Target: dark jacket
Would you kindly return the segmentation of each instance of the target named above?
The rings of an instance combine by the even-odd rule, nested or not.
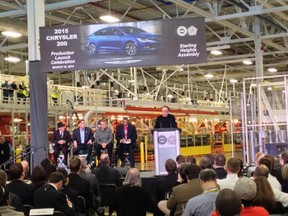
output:
[[[168,114],[168,116],[166,117],[161,116],[163,115],[158,116],[156,120],[155,127],[154,126],[155,130],[157,128],[177,128],[177,125],[174,115]]]
[[[112,168],[108,166],[103,165],[103,166],[97,168],[93,170],[92,171],[92,172],[96,177],[98,181],[99,184],[114,184],[118,187],[119,186],[120,176],[118,169]]]
[[[36,190],[34,194],[33,207],[36,208],[54,208],[54,209],[62,212],[67,216],[76,216],[76,213],[74,209],[69,207],[65,196],[63,192],[58,191],[51,185],[46,185]]]
[[[127,133],[127,139],[130,139],[131,141],[131,143],[135,148],[136,144],[137,134],[135,126],[131,124],[128,124]],[[116,132],[116,136],[117,144],[119,144],[121,139],[125,138],[124,127],[124,125],[122,124],[118,126],[117,125]]]
[[[51,140],[54,144],[58,144],[58,141],[63,140],[67,141],[66,142],[66,144],[70,143],[72,141],[71,136],[69,132],[69,131],[64,130],[63,133],[63,137],[61,137],[59,129],[57,129],[53,134],[53,136]]]
[[[88,141],[91,140],[93,143],[94,139],[94,138],[91,128],[87,127],[85,127],[85,133],[84,140],[85,138],[85,143],[86,145]],[[81,139],[80,130],[81,129],[77,128],[73,130],[73,141],[77,141],[78,146],[80,143],[81,145]]]
[[[6,185],[7,190],[11,193],[13,193],[17,195],[21,200],[23,205],[27,204],[32,205],[33,199],[33,188],[31,185],[27,184],[24,182],[20,180],[13,180],[12,182]]]

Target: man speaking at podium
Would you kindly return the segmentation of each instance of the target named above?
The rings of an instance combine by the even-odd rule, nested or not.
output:
[[[154,129],[161,128],[177,128],[177,124],[174,115],[170,114],[169,113],[170,108],[168,106],[164,106],[161,108],[162,114],[157,117]]]

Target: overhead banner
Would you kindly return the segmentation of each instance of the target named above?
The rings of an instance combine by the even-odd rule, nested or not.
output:
[[[40,43],[41,63],[43,71],[87,70],[103,68],[120,68],[146,66],[185,64],[206,63],[207,59],[205,29],[205,23],[204,18],[188,18],[184,19],[170,19],[153,21],[133,22],[110,24],[82,25],[83,26],[64,26],[40,27]]]

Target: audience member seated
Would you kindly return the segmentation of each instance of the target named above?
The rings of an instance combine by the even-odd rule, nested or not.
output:
[[[55,172],[57,168],[56,165],[52,164],[51,164],[47,165],[47,166],[45,170],[46,170],[46,177],[48,181],[49,176],[54,172]]]
[[[21,213],[23,211],[23,207],[22,202],[18,195],[14,194],[9,192],[9,202],[11,206],[15,208],[16,211],[20,211]],[[4,189],[6,186],[7,178],[7,174],[2,170],[0,168],[0,187],[1,185]]]
[[[141,180],[139,172],[137,168],[130,168],[127,173],[122,187],[119,188],[116,192],[113,200],[112,209],[116,211],[118,216],[146,216],[146,211],[153,212],[153,203],[149,193],[145,188],[141,187]]]
[[[215,171],[212,169],[204,169],[206,170],[201,170],[200,175],[199,173],[200,184],[204,192],[203,193],[199,195],[189,199],[187,203],[183,213],[182,216],[191,216],[189,215],[206,216],[211,215],[211,214],[215,209],[215,201],[219,191],[217,186],[216,175]]]
[[[254,172],[256,168],[259,164],[259,160],[265,156],[265,153],[259,152],[258,151],[255,155],[255,159],[254,164],[251,164],[248,168],[247,172],[247,176],[250,177],[254,175]]]
[[[244,164],[243,160],[242,160],[238,158],[237,159],[239,160],[240,164],[240,169],[238,173],[238,176],[239,178],[244,176],[243,172]]]
[[[31,186],[33,187],[33,191],[34,191],[39,188],[43,186],[47,183],[46,178],[47,180],[46,176],[46,172],[44,168],[40,165],[39,165],[35,167],[34,167],[32,171],[31,180],[32,181]]]
[[[284,165],[288,163],[288,150],[284,151],[283,151],[280,156],[280,163],[281,167],[275,170],[275,175],[280,184],[281,184],[285,181],[284,180],[282,176],[282,172],[281,170]]]
[[[22,166],[21,163],[16,163],[12,165],[11,165],[9,170],[10,178],[11,182],[6,186],[8,191],[11,193],[13,193],[19,196],[21,200],[23,205],[27,204],[32,205],[33,197],[33,187],[30,185],[29,185],[23,181],[25,176],[25,174]]]
[[[207,154],[205,155],[204,156],[204,157],[209,158],[212,164],[212,167],[215,161],[215,156],[211,154]],[[200,167],[201,167],[201,166],[200,165]]]
[[[10,206],[9,205],[9,193],[4,187],[0,186],[0,215],[5,216],[24,216],[24,214],[23,212],[15,211],[14,207]]]
[[[103,154],[100,156],[100,160],[99,162],[100,166],[90,172],[96,176],[99,184],[115,184],[118,188],[120,184],[120,175],[118,170],[114,168],[110,167],[110,161],[108,155]]]
[[[232,190],[234,189],[235,184],[238,179],[238,173],[240,170],[240,162],[238,158],[230,158],[227,162],[226,167],[227,175],[225,179],[218,180],[217,183],[219,184],[220,190],[225,189],[223,188],[228,188]]]
[[[276,201],[277,201],[281,202],[284,207],[287,207],[288,205],[288,194],[283,192],[276,187],[275,189],[273,186],[274,185],[270,183],[268,179],[269,174],[270,170],[269,169],[266,165],[262,164],[256,168],[256,169],[254,173],[254,178],[256,178],[260,176],[266,177],[268,181],[269,182],[274,194]]]
[[[186,162],[193,164],[196,164],[196,158],[193,156],[187,156],[186,158]]]
[[[191,163],[186,162],[184,163],[183,163],[179,166],[181,167],[176,168],[178,169],[177,173],[178,177],[177,182],[175,186],[179,185],[183,183],[187,183],[186,169],[189,165],[190,166]],[[172,193],[172,190],[171,191]]]
[[[226,157],[222,154],[217,154],[215,158],[215,161],[214,166],[213,166],[216,173],[217,179],[222,179],[226,178],[227,174],[227,172],[224,168],[226,161]]]
[[[26,160],[22,160],[24,161],[21,161],[21,164],[25,173],[25,177],[24,180],[28,180],[29,182],[30,178],[30,175],[29,170],[30,172],[29,168],[29,164]]]
[[[282,172],[283,181],[282,184],[282,191],[286,193],[288,193],[288,164],[284,164],[286,165],[282,166],[282,170],[281,168]]]
[[[241,212],[241,216],[254,216],[254,215],[268,216],[269,214],[263,207],[257,206],[253,206],[253,200],[256,196],[257,192],[257,187],[255,182],[251,179],[246,177],[242,177],[236,182],[234,190],[239,197],[240,195],[241,201],[242,203],[244,207],[243,207]]]
[[[64,213],[67,216],[75,216],[77,215],[75,211],[72,207],[71,203],[60,190],[62,187],[64,181],[64,177],[62,173],[60,172],[53,172],[49,177],[48,181],[48,185],[46,185],[42,187],[37,189],[34,193],[33,207],[36,208],[54,208],[54,210],[60,211]]]
[[[192,164],[187,167],[186,167],[185,171],[187,180],[187,183],[182,184],[172,188],[172,192],[166,204],[167,208],[172,211],[174,211],[174,216],[179,216],[183,213],[183,209],[189,199],[196,196],[202,194],[203,190],[200,185],[200,183],[198,177],[201,170],[199,166],[194,164]]]
[[[47,158],[46,158],[42,160],[40,164],[45,170],[47,169],[48,165],[52,164],[52,162]]]
[[[201,170],[207,169],[211,169],[213,168],[213,164],[211,159],[207,157],[203,157],[203,159],[202,157],[199,163],[199,167],[200,165]]]
[[[266,209],[269,213],[270,214],[284,214],[286,211],[282,204],[280,202],[276,202],[276,200],[272,189],[269,183],[265,177],[261,176],[254,178],[257,188],[257,191],[256,196],[253,201],[253,205],[256,206],[261,206]]]
[[[67,170],[64,168],[60,168],[56,171],[62,173],[64,177],[64,181],[62,187],[60,191],[65,194],[66,198],[67,197],[72,203],[74,207],[77,203],[78,192],[68,187],[67,186],[69,182],[69,178]]]
[[[265,158],[269,160],[270,160],[271,164],[270,174],[275,177],[276,173],[275,168],[275,157],[273,155],[267,154],[262,158]]]
[[[181,164],[185,162],[186,162],[186,160],[184,156],[183,155],[179,155],[176,157],[176,161],[177,167],[180,167]]]
[[[277,178],[271,175],[271,170],[273,169],[272,164],[272,162],[270,158],[266,158],[266,156],[265,156],[259,160],[259,166],[261,165],[265,165],[269,170],[268,178],[267,179],[271,186],[273,188],[277,189],[281,191],[282,189],[281,185],[277,179]]]
[[[88,181],[80,177],[81,166],[81,162],[78,156],[73,156],[73,157],[70,161],[70,169],[71,173],[69,175],[69,180],[68,187],[73,189],[73,190],[77,191],[79,195],[84,197],[86,201],[87,209],[92,209],[96,210],[97,208],[93,200],[93,193],[90,189],[90,185]]]
[[[178,177],[176,172],[177,168],[176,162],[172,159],[167,159],[165,163],[165,168],[168,173],[168,175],[164,177],[159,178],[155,183],[155,200],[157,205],[159,201],[166,199],[166,195],[170,193],[173,187],[177,185],[177,181]],[[164,215],[158,208],[155,208],[154,216],[159,216]]]
[[[216,209],[212,214],[212,216],[240,216],[240,215],[242,208],[241,198],[239,196],[236,192],[230,189],[226,188],[226,189],[221,190],[218,195],[215,202]]]
[[[93,193],[93,198],[95,207],[100,205],[100,200],[101,200],[99,192],[99,184],[96,176],[90,172],[86,171],[85,171],[87,166],[87,162],[85,158],[84,157],[80,157],[81,162],[80,177],[88,181],[90,185],[90,191],[94,192]]]

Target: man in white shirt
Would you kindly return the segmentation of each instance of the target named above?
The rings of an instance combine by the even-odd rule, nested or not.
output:
[[[238,179],[238,173],[240,170],[240,160],[236,158],[230,158],[227,162],[225,168],[227,172],[227,174],[226,178],[222,179],[221,180],[217,179],[217,182],[220,187],[220,191],[221,190],[225,188],[227,188],[233,190],[234,190],[234,187]]]

